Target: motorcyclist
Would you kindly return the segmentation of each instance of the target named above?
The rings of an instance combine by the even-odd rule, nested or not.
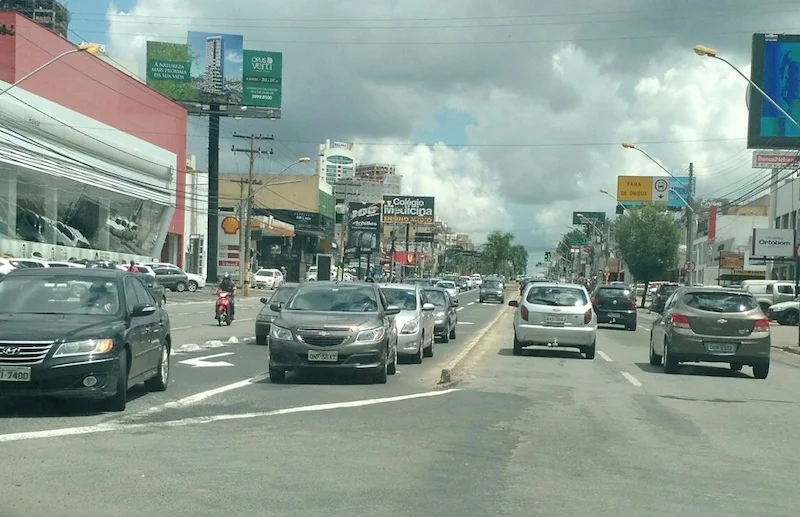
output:
[[[236,287],[230,275],[227,271],[224,275],[219,287],[220,290],[229,293],[230,311],[230,318],[232,322],[235,315],[235,291]]]

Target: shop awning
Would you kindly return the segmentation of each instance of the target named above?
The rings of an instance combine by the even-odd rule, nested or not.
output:
[[[172,183],[162,182],[159,186],[157,181],[134,170],[50,141],[28,134],[18,134],[3,128],[0,132],[0,162],[40,172],[45,174],[96,187],[107,191],[120,193],[166,206],[175,206],[175,188]]]
[[[266,216],[257,216],[251,221],[252,225],[252,229],[262,231],[262,237],[295,237],[295,229],[294,225]]]

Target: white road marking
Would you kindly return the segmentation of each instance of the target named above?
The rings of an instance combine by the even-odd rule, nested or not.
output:
[[[460,307],[456,310],[459,311],[465,310],[463,309],[466,307]]]
[[[470,302],[466,305],[471,306],[469,305],[473,305],[477,302],[472,301],[474,302]]]
[[[285,415],[290,414],[315,412],[362,407],[444,395],[459,391],[458,389],[447,389],[449,390],[433,391],[401,396],[305,406],[294,407],[270,411],[249,413],[214,415],[205,417],[186,418],[158,423],[140,423],[126,424],[117,422],[78,427],[25,432],[0,435],[0,443],[100,433],[158,427],[181,427],[196,424],[204,424],[222,421],[250,419]]]
[[[474,325],[474,322],[458,321],[457,323],[459,324],[466,325]]]
[[[183,364],[195,367],[211,367],[234,366],[233,364],[225,361],[209,361],[209,359],[234,355],[234,352],[223,353],[200,357],[180,361],[179,364]]]
[[[188,330],[189,329],[195,328],[195,326],[185,326],[181,327],[171,327],[171,330],[174,331]]]
[[[599,351],[598,349],[597,354],[607,362],[611,363],[613,361],[607,354],[602,351]]]
[[[633,385],[637,387],[641,387],[642,385],[640,381],[630,373],[623,371],[621,371],[622,376],[627,380]]]

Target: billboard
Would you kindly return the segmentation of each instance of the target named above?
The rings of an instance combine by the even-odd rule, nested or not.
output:
[[[146,78],[147,85],[175,101],[191,103],[214,103],[280,109],[282,100],[282,53],[276,52],[243,49],[244,40],[241,35],[223,34],[189,31],[186,44],[147,41]]]
[[[580,225],[592,223],[596,224],[601,223],[605,221],[606,216],[605,212],[595,212],[584,211],[580,212],[573,212],[572,221],[573,225]]]
[[[404,223],[427,224],[433,224],[435,217],[435,197],[408,196],[384,196],[383,201],[383,223]]]
[[[793,258],[795,253],[795,231],[792,229],[754,229],[751,244],[751,257],[756,258],[762,257],[783,258]]]
[[[762,169],[781,169],[791,167],[797,167],[800,162],[800,153],[788,151],[771,151],[757,150],[753,152],[752,167]]]
[[[666,203],[667,208],[679,210],[685,207],[684,200],[688,200],[688,192],[689,176],[674,177],[666,176],[619,176],[618,181],[616,198],[620,204],[627,207],[640,206],[652,203]],[[692,197],[696,192],[696,178],[692,185]]]
[[[797,78],[800,73],[800,35],[758,33],[753,35],[752,46],[751,80],[757,85],[786,112],[796,120],[800,119],[800,82]],[[748,149],[800,149],[800,129],[766,99],[754,88],[749,88]]]
[[[359,253],[364,254],[376,252],[379,248],[380,243],[381,219],[381,208],[379,203],[371,203],[349,202],[348,207],[347,230],[347,240],[345,248],[345,252],[349,254]]]

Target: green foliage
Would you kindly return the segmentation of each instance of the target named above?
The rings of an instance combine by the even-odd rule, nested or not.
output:
[[[488,235],[487,240],[482,250],[481,257],[480,272],[484,274],[502,274],[507,276],[524,274],[526,272],[528,260],[528,254],[523,245],[513,245],[514,235],[509,232],[494,231]]]
[[[148,41],[147,46],[147,59],[149,68],[151,60],[186,63],[190,70],[192,65],[197,60],[197,56],[193,55],[188,44],[181,44],[164,42]],[[174,100],[191,102],[200,100],[200,95],[196,84],[192,81],[184,82],[169,80],[157,80],[150,77],[149,71],[146,71],[147,83],[153,89]]]
[[[616,221],[613,226],[613,233],[622,258],[633,276],[638,281],[648,282],[665,276],[666,273],[676,267],[678,249],[680,242],[680,233],[671,215],[663,212],[652,206],[646,206],[638,209],[629,210],[627,215]]]

